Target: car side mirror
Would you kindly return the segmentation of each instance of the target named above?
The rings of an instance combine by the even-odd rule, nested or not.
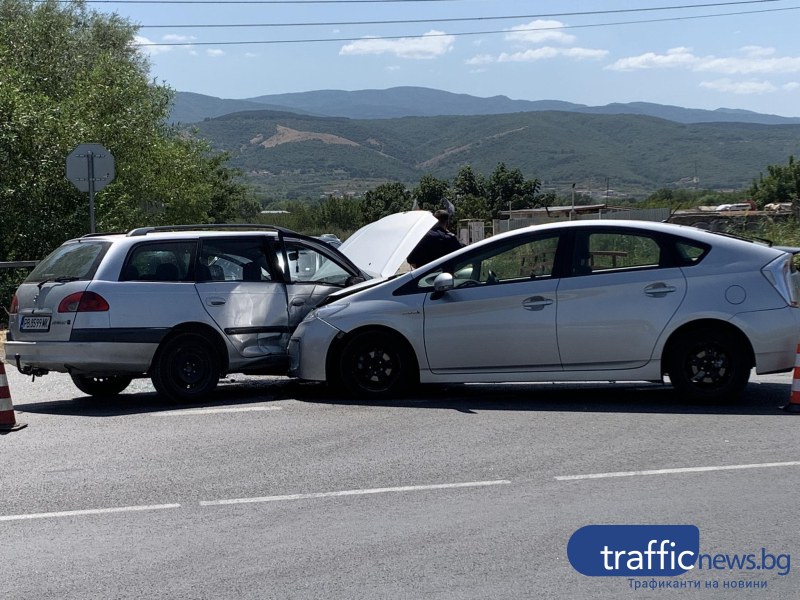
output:
[[[443,272],[436,276],[433,283],[434,291],[438,293],[442,293],[454,288],[454,280],[453,275],[449,273]]]

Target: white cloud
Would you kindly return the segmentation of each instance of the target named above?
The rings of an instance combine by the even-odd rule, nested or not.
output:
[[[536,20],[526,24],[518,25],[508,29],[505,38],[507,42],[512,42],[519,49],[514,51],[502,52],[498,55],[478,54],[465,61],[467,65],[480,67],[488,64],[512,62],[531,62],[559,58],[567,58],[576,60],[605,58],[609,52],[604,50],[576,47],[571,45],[577,40],[575,36],[565,33],[560,29],[566,26],[562,22],[553,20]]]
[[[739,82],[726,78],[713,81],[705,81],[700,83],[700,87],[716,91],[741,95],[753,95],[771,93],[777,91],[777,88],[771,83],[767,81],[743,81]]]
[[[621,59],[605,68],[621,71],[629,71],[662,68],[680,68],[696,72],[713,72],[731,75],[775,74],[780,73],[800,73],[800,57],[774,57],[774,49],[754,46],[742,47],[743,56],[720,57],[695,55],[689,48],[673,48],[662,54],[650,52],[636,56]]]
[[[339,55],[375,55],[390,54],[399,58],[414,59],[433,59],[443,55],[452,50],[455,41],[455,37],[436,30],[432,30],[419,38],[387,39],[367,38],[346,44],[340,50]]]
[[[196,39],[194,36],[190,36],[175,34],[167,34],[162,37],[162,41],[170,43],[189,43]]]
[[[153,56],[158,54],[162,54],[170,51],[173,47],[169,46],[160,45],[146,37],[138,35],[134,37],[133,45],[138,46],[140,50],[146,54]]]
[[[169,52],[178,49],[187,51],[191,54],[196,55],[192,42],[196,37],[176,34],[165,34],[160,40],[163,44],[142,36],[134,36],[134,45],[139,46],[142,51],[152,56]],[[175,44],[181,44],[181,46],[175,46]]]
[[[498,56],[497,62],[532,62],[540,60],[562,57],[577,59],[597,59],[605,57],[608,53],[607,51],[581,48],[555,48],[546,46],[541,48],[531,49],[514,53],[503,53]]]
[[[668,50],[666,54],[658,54],[650,52],[637,56],[620,59],[606,68],[611,70],[628,71],[657,68],[673,68],[677,67],[690,68],[697,64],[699,60],[691,51],[691,49],[683,47],[679,47]]]
[[[758,46],[753,45],[751,46],[745,46],[740,49],[746,55],[752,57],[765,57],[774,55],[776,51],[775,48]]]
[[[220,57],[225,55],[224,51],[220,49],[210,49],[206,50],[206,55],[210,57]]]
[[[496,59],[492,55],[486,54],[480,54],[466,60],[466,64],[471,65],[484,65],[493,63]]]
[[[783,85],[782,89],[786,91],[793,91],[799,89],[800,89],[800,83],[798,82],[790,82]]]
[[[519,42],[529,44],[539,44],[547,42],[562,44],[566,45],[574,43],[575,36],[565,33],[561,30],[564,26],[563,22],[552,20],[536,20],[529,23],[512,27],[505,36],[508,41]]]

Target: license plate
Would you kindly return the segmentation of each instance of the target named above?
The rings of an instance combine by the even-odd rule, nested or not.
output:
[[[49,331],[51,318],[50,316],[22,316],[20,324],[20,331],[41,331],[45,332]]]

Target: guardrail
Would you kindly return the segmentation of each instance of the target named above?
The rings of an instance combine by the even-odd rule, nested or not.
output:
[[[32,268],[36,266],[39,261],[13,261],[11,262],[0,262],[0,269],[7,268]]]

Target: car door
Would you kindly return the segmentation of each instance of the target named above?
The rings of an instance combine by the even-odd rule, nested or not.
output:
[[[555,234],[531,235],[490,244],[465,255],[446,267],[453,274],[455,288],[444,293],[429,292],[424,303],[424,337],[427,359],[432,372],[475,372],[559,371],[561,367],[556,330],[558,278],[554,276],[559,239]],[[432,285],[432,279],[442,268],[423,277],[420,285]]]
[[[360,279],[361,274],[354,265],[347,265],[344,259],[325,242],[306,239],[284,238],[284,253],[278,252],[278,262],[286,284],[289,329],[293,331],[308,313],[330,294],[351,284]]]
[[[666,239],[635,229],[599,229],[576,230],[573,241],[571,276],[563,278],[558,289],[558,341],[564,370],[626,369],[642,366],[649,361],[660,335],[681,304],[686,292],[686,281],[679,266],[671,264]]]
[[[244,357],[255,357],[285,353],[290,331],[286,289],[281,277],[276,275],[271,241],[265,236],[237,236],[233,237],[212,237],[201,239],[196,268],[196,289],[208,314],[225,334],[236,349]]]

